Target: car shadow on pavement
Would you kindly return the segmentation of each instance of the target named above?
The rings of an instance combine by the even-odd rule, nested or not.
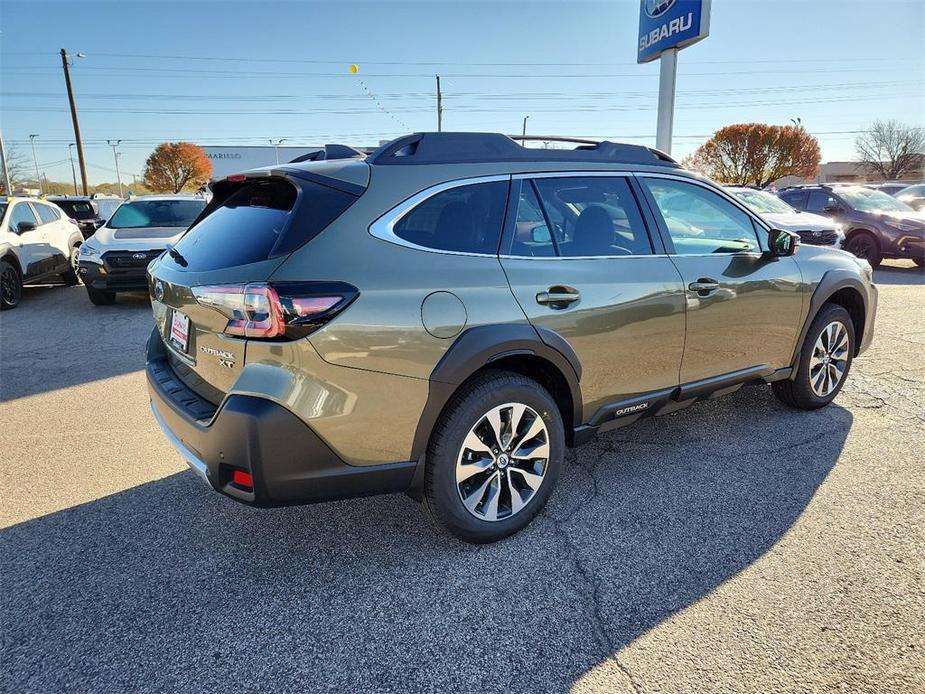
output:
[[[874,272],[874,280],[875,284],[888,285],[925,285],[925,270],[909,263],[901,265],[885,263],[879,266]]]
[[[0,351],[3,375],[0,379],[0,402],[63,388],[144,369],[144,347],[153,323],[149,299],[145,293],[119,293],[115,305],[96,307],[91,304],[83,286],[70,287],[44,285],[24,288],[23,299],[16,309],[3,312],[0,322]]]
[[[605,435],[571,453],[549,506],[525,532],[494,545],[468,546],[437,533],[420,505],[400,495],[269,510],[247,508],[208,490],[188,471],[0,531],[3,556],[4,691],[13,691],[467,691],[562,691],[642,634],[702,598],[759,559],[791,528],[837,461],[853,419],[838,405],[808,413],[783,409],[766,388],[750,388],[687,410]]]

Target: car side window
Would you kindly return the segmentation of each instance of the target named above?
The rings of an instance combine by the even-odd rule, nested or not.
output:
[[[556,255],[556,250],[549,227],[546,222],[540,203],[531,181],[522,181],[511,251],[512,255],[528,257],[551,257]]]
[[[806,207],[807,212],[822,213],[826,208],[833,207],[837,207],[838,203],[834,196],[824,191],[810,191],[808,201]]]
[[[9,219],[9,230],[17,233],[19,222],[30,222],[38,227],[39,223],[28,203],[20,202],[14,206]]]
[[[416,245],[436,250],[485,254],[496,254],[506,205],[509,183],[505,180],[454,187],[436,194],[419,204],[402,217],[393,227],[392,231],[397,237]]]
[[[58,220],[60,217],[55,209],[47,205],[39,203],[33,203],[33,206],[37,212],[43,224],[51,223]]]
[[[534,181],[543,208],[553,227],[549,233],[560,257],[603,257],[633,255],[647,255],[653,252],[648,233],[634,196],[625,177],[620,176],[539,178]]]
[[[696,255],[722,253],[758,252],[760,248],[751,218],[742,210],[718,194],[700,185],[672,179],[643,178],[657,205],[678,255]]]
[[[779,194],[779,197],[792,207],[798,210],[805,210],[806,191],[797,190],[795,191],[786,191]]]

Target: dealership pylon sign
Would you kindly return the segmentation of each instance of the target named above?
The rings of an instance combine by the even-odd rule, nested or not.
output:
[[[677,58],[678,51],[708,36],[710,19],[710,0],[641,0],[637,55],[637,63],[644,63],[661,58],[656,147],[667,153],[671,153]]]
[[[681,49],[709,36],[710,0],[641,0],[641,5],[637,53],[637,63],[649,62],[659,57],[663,51],[673,48]]]

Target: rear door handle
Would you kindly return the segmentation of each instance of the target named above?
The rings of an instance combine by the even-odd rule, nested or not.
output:
[[[711,278],[699,278],[696,282],[691,282],[688,286],[690,291],[695,292],[702,296],[705,296],[719,288],[719,283],[715,280]]]
[[[537,303],[543,305],[548,305],[553,308],[564,308],[580,299],[580,293],[576,290],[569,287],[561,286],[553,286],[547,291],[537,293],[535,298]]]

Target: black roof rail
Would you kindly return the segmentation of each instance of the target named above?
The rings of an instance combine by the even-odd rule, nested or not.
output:
[[[374,165],[440,164],[451,163],[572,161],[630,163],[679,167],[678,163],[665,153],[645,146],[567,137],[508,136],[498,133],[460,132],[420,132],[400,137],[383,145],[367,156],[367,162]],[[571,142],[580,144],[576,149],[544,149],[523,147],[514,139]]]
[[[366,157],[366,153],[349,146],[340,144],[326,144],[322,149],[299,156],[288,163],[297,163],[309,161],[315,161],[339,159],[357,159]]]

